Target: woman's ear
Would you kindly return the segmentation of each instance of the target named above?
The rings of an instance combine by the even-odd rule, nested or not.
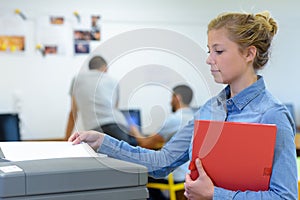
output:
[[[245,57],[247,62],[252,62],[255,58],[257,50],[258,49],[254,46],[249,46],[246,50],[245,55],[247,56]]]

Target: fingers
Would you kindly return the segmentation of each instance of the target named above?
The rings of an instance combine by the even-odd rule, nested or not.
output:
[[[199,176],[198,178],[201,176],[205,175],[206,177],[206,173],[203,167],[200,159],[198,158],[197,157],[196,161],[195,161]]]
[[[189,194],[187,185],[188,185],[186,181],[184,184],[184,190],[185,188],[184,195],[187,199],[189,198]],[[186,174],[186,179],[188,175],[189,174]]]
[[[75,133],[71,135],[68,141],[72,142],[74,144],[80,144],[83,140],[84,142],[84,136],[83,138],[84,134],[81,132],[75,132]]]
[[[190,176],[190,174],[186,174],[185,177],[185,182],[189,182],[193,181]]]
[[[188,200],[189,198],[189,189],[190,185],[193,181],[188,173],[187,175],[186,173],[184,186],[185,190],[184,195]]]
[[[187,190],[185,190],[184,195],[187,199],[189,198],[189,194],[188,194]]]
[[[138,131],[137,127],[133,125],[131,125],[130,128],[130,130],[134,132]]]
[[[212,199],[213,195],[214,186],[211,180],[207,175],[203,167],[200,159],[198,157],[195,161],[196,167],[199,174],[198,178],[194,180],[193,181],[190,175],[191,174],[186,174],[185,182],[184,187],[185,185],[185,190],[184,194],[186,198],[190,200],[195,199]]]
[[[136,137],[140,137],[140,133],[137,127],[133,125],[131,125],[130,128],[130,132],[132,136]]]
[[[80,135],[78,134],[80,133],[76,132],[74,133],[68,138],[68,142],[72,142]]]

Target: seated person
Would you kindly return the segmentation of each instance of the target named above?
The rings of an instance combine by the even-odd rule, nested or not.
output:
[[[174,86],[171,103],[173,113],[167,117],[162,127],[158,132],[159,133],[154,133],[147,137],[143,136],[135,126],[131,126],[131,133],[136,139],[139,146],[150,149],[158,149],[162,147],[165,142],[169,141],[174,134],[191,120],[193,117],[194,112],[189,106],[193,96],[193,92],[189,86],[183,85],[179,85],[175,87]],[[173,172],[174,182],[184,182],[185,175],[188,171],[188,162],[176,168]],[[162,192],[158,189],[149,188],[149,194],[151,200],[157,199],[161,200],[166,199]],[[159,180],[149,177],[149,182],[167,182],[167,178]],[[182,195],[183,197],[183,190]]]

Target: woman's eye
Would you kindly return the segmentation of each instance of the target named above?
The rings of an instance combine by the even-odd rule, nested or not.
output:
[[[221,51],[215,51],[216,53],[220,55],[221,54],[223,53],[223,50],[219,50]]]

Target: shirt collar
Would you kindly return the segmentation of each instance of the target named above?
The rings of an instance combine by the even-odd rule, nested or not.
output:
[[[220,92],[217,98],[220,103],[225,105],[227,100],[231,100],[239,110],[241,110],[250,102],[254,99],[264,90],[265,90],[265,84],[264,80],[262,76],[258,75],[258,80],[250,86],[246,88],[233,97],[232,98],[228,98],[230,97],[230,86],[228,85]]]

